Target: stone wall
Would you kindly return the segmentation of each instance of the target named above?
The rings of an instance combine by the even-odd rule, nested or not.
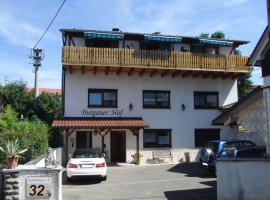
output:
[[[15,170],[3,170],[2,173],[2,191],[3,195],[2,195],[4,200],[19,200],[19,171]]]
[[[46,199],[57,200],[62,200],[62,188],[61,186],[62,182],[62,178],[61,167],[57,168],[35,168],[32,166],[22,166],[21,168],[15,169],[3,169],[0,173],[0,174],[2,178],[0,178],[0,187],[2,187],[0,195],[0,200],[22,200],[29,199],[29,197],[27,197],[27,185],[26,185],[28,178],[32,178],[35,177],[37,178],[42,177],[42,178],[46,177],[51,180],[49,183],[51,189],[50,190],[50,196]]]

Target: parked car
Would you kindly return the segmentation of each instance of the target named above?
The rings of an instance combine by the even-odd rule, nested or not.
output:
[[[72,156],[70,156],[70,160],[68,161],[67,168],[67,176],[68,180],[70,180],[75,177],[96,176],[101,178],[101,180],[106,180],[107,176],[107,167],[105,159],[101,152],[100,152],[96,149],[85,149],[83,150],[76,150]]]
[[[211,141],[207,142],[201,151],[200,158],[200,162],[202,166],[205,166],[209,168],[215,168],[216,163],[216,159],[219,157],[228,158],[246,157],[252,158],[257,157],[259,158],[264,156],[265,154],[265,147],[257,147],[252,141],[246,140],[234,140],[226,141],[214,140],[216,141]]]
[[[222,151],[220,156],[217,157],[226,158],[265,158],[266,156],[266,147],[260,146],[255,146],[253,147],[248,147],[239,149],[235,148],[224,148]]]

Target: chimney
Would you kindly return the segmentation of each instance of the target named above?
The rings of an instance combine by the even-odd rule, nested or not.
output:
[[[119,32],[121,30],[118,28],[112,28],[112,31],[115,32]]]

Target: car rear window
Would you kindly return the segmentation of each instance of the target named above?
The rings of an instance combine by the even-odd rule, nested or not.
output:
[[[216,153],[218,150],[218,146],[220,145],[216,142],[207,142],[204,147],[205,148],[210,149],[214,152]]]
[[[93,150],[76,150],[73,155],[72,158],[100,158],[102,157],[100,152]]]
[[[236,148],[251,147],[255,146],[255,144],[253,142],[249,141],[238,141],[236,142],[227,142],[224,144],[224,148],[227,149]]]
[[[251,147],[256,146],[253,142],[249,141],[243,141],[242,144],[243,147]]]

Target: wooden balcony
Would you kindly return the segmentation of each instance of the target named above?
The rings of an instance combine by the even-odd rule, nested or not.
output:
[[[71,46],[64,46],[62,54],[62,62],[64,66],[92,66],[96,67],[101,66],[122,68],[145,69],[157,69],[179,71],[190,71],[221,72],[229,72],[234,74],[245,73],[249,73],[251,68],[247,65],[248,57],[232,55],[228,56],[222,56],[198,54],[187,52],[176,52],[154,51],[140,50],[128,49],[106,48],[75,47]]]

